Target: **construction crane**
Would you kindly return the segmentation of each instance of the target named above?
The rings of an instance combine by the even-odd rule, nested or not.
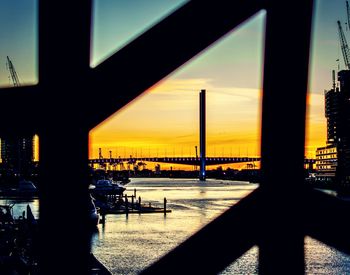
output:
[[[341,48],[344,60],[345,67],[348,69],[350,69],[350,52],[345,36],[341,26],[341,24],[339,20],[337,22],[338,26],[338,30],[339,34]]]
[[[347,16],[348,30],[350,30],[350,10],[348,1],[346,1],[346,6]]]
[[[19,79],[16,71],[14,67],[12,62],[8,56],[7,57],[7,69],[9,70],[10,74],[14,87],[19,87],[20,85]]]

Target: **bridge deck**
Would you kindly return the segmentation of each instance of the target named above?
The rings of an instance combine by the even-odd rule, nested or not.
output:
[[[200,159],[195,157],[155,157],[137,158],[131,157],[129,158],[106,158],[90,159],[89,162],[91,164],[116,164],[123,163],[134,164],[138,162],[150,162],[171,163],[177,164],[196,165],[200,165]],[[260,161],[260,157],[206,157],[206,165],[227,164],[234,163],[255,162]],[[315,163],[315,159],[305,159],[304,164],[311,164]]]

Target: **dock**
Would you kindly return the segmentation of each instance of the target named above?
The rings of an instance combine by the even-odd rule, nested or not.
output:
[[[142,207],[139,209],[127,209],[129,210],[123,209],[109,209],[101,211],[100,209],[100,213],[101,215],[114,214],[133,214],[152,213],[169,213],[173,212],[169,209],[167,209],[156,207]]]
[[[150,202],[142,203],[141,196],[137,197],[135,188],[133,195],[127,195],[127,194],[115,196],[116,195],[105,195],[98,197],[95,201],[95,203],[99,213],[102,217],[102,224],[105,220],[105,216],[111,214],[122,214],[126,215],[131,214],[156,213],[162,213],[165,215],[172,212],[172,210],[167,208],[167,200],[165,197],[163,200],[162,207],[158,206],[162,203],[156,203],[156,205],[152,205]]]

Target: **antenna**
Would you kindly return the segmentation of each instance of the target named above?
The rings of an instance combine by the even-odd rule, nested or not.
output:
[[[336,59],[337,65],[337,70],[340,71],[340,68],[339,59],[340,58]]]

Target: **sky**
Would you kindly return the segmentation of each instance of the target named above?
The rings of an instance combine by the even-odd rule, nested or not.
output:
[[[113,156],[195,156],[195,146],[199,145],[199,117],[198,112],[199,91],[204,88],[207,92],[207,156],[256,156],[260,154],[260,131],[262,72],[264,40],[265,11],[260,12],[203,52],[190,60],[166,78],[115,114],[90,132],[90,157],[98,157],[98,148],[102,148],[103,155],[108,157],[111,150]],[[307,132],[305,152],[306,157],[314,157],[316,148],[326,145],[326,121],[324,115],[324,89],[330,89],[332,84],[331,70],[345,69],[340,49],[336,21],[341,20],[347,38],[350,39],[349,31],[345,24],[346,18],[345,0],[320,0],[315,2],[315,15],[313,21],[313,27],[308,94]],[[186,1],[182,0],[149,0],[145,6],[145,0],[94,0],[93,4],[92,49],[91,67],[94,68],[141,33],[149,28]],[[34,85],[39,81],[37,55],[37,0],[1,0],[0,5],[0,86],[12,86],[6,66],[6,55],[11,58],[22,85]],[[281,69],[288,64],[288,58],[293,58],[292,52],[281,58]]]

